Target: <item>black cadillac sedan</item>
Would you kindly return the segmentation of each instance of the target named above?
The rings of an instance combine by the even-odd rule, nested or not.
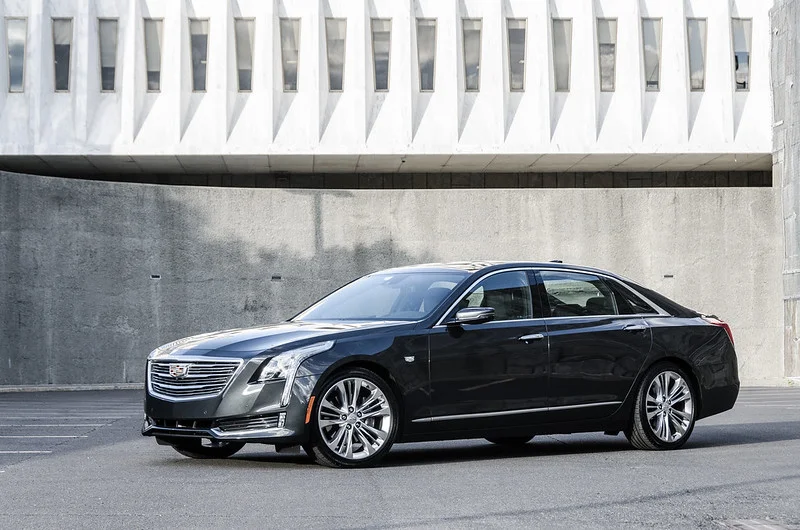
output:
[[[479,437],[501,445],[525,444],[536,434],[602,431],[611,434],[624,433],[636,449],[678,449],[687,441],[697,420],[732,408],[740,388],[731,328],[718,318],[699,314],[629,280],[605,271],[557,263],[476,263],[472,262],[395,268],[364,276],[342,287],[286,322],[262,327],[218,332],[182,339],[157,348],[148,357],[143,433],[193,458],[228,458],[248,443],[274,444],[278,450],[299,445],[320,463],[342,468],[377,464],[394,443]]]

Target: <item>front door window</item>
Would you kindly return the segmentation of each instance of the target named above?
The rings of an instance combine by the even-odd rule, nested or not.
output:
[[[495,321],[505,321],[529,319],[533,318],[532,311],[532,298],[526,271],[508,271],[489,276],[476,285],[470,292],[458,305],[455,311],[465,308],[478,307],[492,307],[495,311]]]

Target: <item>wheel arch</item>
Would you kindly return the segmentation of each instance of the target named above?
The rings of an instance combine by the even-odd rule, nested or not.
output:
[[[399,385],[388,369],[379,363],[368,359],[360,358],[348,360],[342,363],[336,364],[320,376],[313,390],[311,395],[318,397],[319,389],[323,387],[329,379],[342,372],[356,368],[361,368],[369,370],[373,372],[384,380],[390,388],[394,395],[398,410],[397,427],[397,440],[402,438],[405,416],[404,403],[402,399],[402,393]]]
[[[695,391],[695,395],[697,403],[695,417],[701,417],[703,405],[703,400],[702,393],[698,376],[692,365],[680,357],[674,356],[666,356],[655,360],[651,363],[643,368],[640,377],[635,386],[637,389],[645,375],[655,366],[662,364],[672,364],[677,366],[683,370],[689,377],[690,383]]]

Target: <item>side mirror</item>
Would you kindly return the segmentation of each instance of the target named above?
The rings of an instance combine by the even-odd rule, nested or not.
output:
[[[466,308],[459,310],[453,318],[447,322],[447,325],[458,326],[466,324],[480,324],[488,322],[495,318],[495,312],[494,308],[486,307],[476,307],[472,308]]]

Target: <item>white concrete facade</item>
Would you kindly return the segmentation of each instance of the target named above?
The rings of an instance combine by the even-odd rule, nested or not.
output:
[[[106,170],[229,172],[540,171],[627,171],[758,170],[771,169],[772,129],[769,75],[771,0],[737,0],[333,0],[0,0],[0,18],[27,18],[24,92],[9,94],[6,34],[0,41],[0,155],[63,157],[59,163],[77,165],[90,156]],[[52,17],[73,18],[70,92],[54,91]],[[347,19],[343,92],[328,91],[325,18]],[[97,18],[119,19],[116,91],[101,92]],[[298,91],[283,92],[279,24],[282,17],[300,18]],[[597,18],[617,19],[616,91],[602,92],[599,84]],[[370,24],[372,18],[392,19],[389,91],[375,92]],[[251,18],[255,20],[253,91],[238,92],[234,18]],[[415,19],[436,19],[435,91],[420,92]],[[735,91],[731,18],[752,18],[750,90]],[[554,91],[552,18],[572,19],[570,91]],[[690,91],[686,18],[707,19],[705,91]],[[207,92],[193,92],[188,19],[209,19]],[[645,91],[641,18],[661,18],[660,91]],[[462,19],[482,19],[480,92],[465,91]],[[526,19],[525,91],[509,90],[507,22],[509,18]],[[161,92],[147,92],[143,18],[163,18]]]

